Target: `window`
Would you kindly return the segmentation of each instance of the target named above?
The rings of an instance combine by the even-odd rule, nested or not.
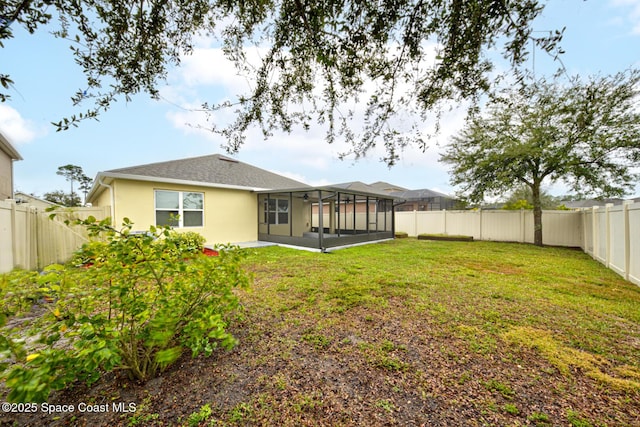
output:
[[[288,224],[289,220],[288,218],[289,210],[289,199],[276,199],[270,198],[264,200],[264,222],[270,224]]]
[[[155,204],[156,226],[169,225],[175,227],[199,227],[203,226],[204,197],[203,193],[195,192],[185,192],[162,190],[155,190]]]

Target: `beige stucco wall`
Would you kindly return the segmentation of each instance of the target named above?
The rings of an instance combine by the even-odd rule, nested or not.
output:
[[[0,150],[0,200],[4,200],[12,197],[13,189],[13,184],[12,180],[13,174],[13,165],[12,160],[4,151]]]
[[[129,218],[134,224],[134,230],[138,231],[147,230],[151,225],[155,225],[154,190],[194,191],[204,193],[204,227],[193,227],[175,228],[179,231],[193,231],[202,234],[206,239],[206,244],[225,243],[234,243],[257,240],[257,196],[250,191],[169,184],[118,179],[111,183],[114,193],[115,205],[115,225],[120,226],[124,217]],[[110,189],[106,188],[93,201],[94,205],[101,206],[111,206],[111,200]]]

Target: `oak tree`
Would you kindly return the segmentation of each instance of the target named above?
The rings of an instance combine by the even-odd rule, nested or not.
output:
[[[352,144],[351,154],[359,157],[380,141],[386,148],[385,160],[390,166],[397,160],[399,150],[411,143],[426,147],[419,125],[432,113],[437,117],[443,101],[475,99],[490,88],[496,76],[490,76],[495,59],[488,55],[489,50],[500,51],[516,70],[525,62],[528,48],[541,48],[555,55],[562,53],[558,46],[563,30],[552,32],[543,37],[532,37],[532,23],[544,7],[540,0],[383,0],[379,1],[341,0],[195,0],[183,1],[133,0],[7,0],[0,3],[0,47],[9,42],[18,26],[32,33],[59,22],[52,35],[69,40],[76,62],[87,77],[72,98],[73,105],[84,110],[54,123],[59,130],[68,128],[87,118],[95,118],[115,101],[143,92],[158,98],[159,88],[169,70],[193,51],[196,37],[207,35],[216,37],[226,56],[252,84],[248,90],[225,102],[204,104],[203,108],[211,113],[223,108],[235,109],[235,119],[229,124],[210,123],[211,130],[227,137],[229,152],[238,151],[250,126],[258,126],[266,137],[278,130],[290,132],[295,125],[307,129],[317,123],[327,127],[326,140],[331,143],[339,137]],[[14,78],[0,72],[0,100],[6,100]],[[365,108],[361,130],[354,130],[352,124],[358,105]],[[259,63],[249,62],[247,52],[250,47],[260,48]],[[414,124],[400,131],[396,122],[408,116],[415,117]]]
[[[486,196],[497,196],[525,184],[531,191],[534,215],[534,244],[542,245],[542,220],[541,189],[543,185],[564,182],[578,195],[591,195],[605,197],[621,196],[631,191],[638,182],[638,166],[640,162],[640,111],[638,107],[640,88],[640,70],[630,70],[611,76],[593,77],[584,82],[576,76],[567,82],[541,80],[504,93],[489,102],[484,112],[471,115],[462,131],[454,138],[440,159],[451,166],[451,183],[460,187],[460,194],[468,200],[478,202]]]

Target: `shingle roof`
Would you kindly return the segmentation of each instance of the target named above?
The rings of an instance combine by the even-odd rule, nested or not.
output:
[[[421,189],[417,190],[413,190],[393,192],[391,194],[394,196],[407,200],[423,200],[428,198],[437,197],[441,197],[450,198],[452,197],[442,193],[427,189]]]
[[[355,181],[351,182],[348,182],[330,185],[331,188],[348,190],[388,196],[390,194],[382,190],[369,185],[360,181]]]
[[[368,185],[378,190],[380,190],[386,192],[403,191],[407,191],[408,189],[403,187],[392,184],[387,182],[381,181],[376,181],[376,182],[369,184]]]
[[[253,188],[274,189],[284,189],[305,187],[307,185],[298,181],[276,174],[222,155],[211,155],[135,166],[110,170],[104,173],[109,174],[147,177],[185,181]]]

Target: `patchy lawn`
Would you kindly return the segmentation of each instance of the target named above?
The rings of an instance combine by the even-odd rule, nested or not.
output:
[[[49,414],[0,414],[0,425],[185,425],[365,426],[370,425],[430,426],[473,425],[591,426],[606,425],[640,425],[640,287],[630,284],[577,250],[486,242],[444,242],[405,239],[320,254],[275,247],[255,249],[246,264],[254,274],[254,286],[240,294],[245,308],[244,320],[230,328],[241,343],[231,352],[218,351],[212,357],[191,359],[187,355],[157,379],[139,385],[113,374],[107,375],[89,390],[82,385],[53,395],[48,404],[74,405],[74,410]],[[80,403],[91,405],[98,413],[79,411]]]

